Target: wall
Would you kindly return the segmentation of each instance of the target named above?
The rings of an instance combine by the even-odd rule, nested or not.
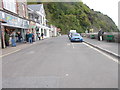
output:
[[[24,17],[28,19],[28,15],[27,6],[27,2],[24,1],[23,3],[23,1],[19,2],[19,0],[17,0],[17,5],[16,3],[17,11],[17,12],[20,17]]]
[[[2,9],[2,0],[0,0],[0,9]]]

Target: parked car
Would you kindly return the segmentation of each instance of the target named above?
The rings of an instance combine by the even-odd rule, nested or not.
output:
[[[75,41],[82,42],[84,41],[82,36],[78,33],[73,33],[70,39],[71,42]]]

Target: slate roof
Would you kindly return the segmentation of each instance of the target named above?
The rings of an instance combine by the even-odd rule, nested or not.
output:
[[[28,5],[29,8],[35,11],[39,11],[41,9],[42,5],[43,4],[39,4],[35,5]]]

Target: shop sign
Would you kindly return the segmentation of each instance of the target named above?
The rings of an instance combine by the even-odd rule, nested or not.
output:
[[[8,25],[14,25],[14,27],[17,21],[15,17],[11,15],[7,14],[5,14],[5,18],[6,20]]]
[[[30,22],[30,24],[29,28],[36,28],[36,24],[34,22]]]
[[[5,18],[5,13],[1,11],[0,12],[0,19],[6,22],[7,22]]]
[[[23,19],[19,18],[17,18],[17,22],[18,20],[17,25],[17,26],[22,27],[23,27]]]
[[[0,19],[4,20],[6,23],[7,21],[7,25],[11,25],[15,27],[25,28],[29,28],[29,21],[22,19],[18,17],[16,17],[14,16],[0,11]]]
[[[25,28],[29,28],[29,21],[25,20],[23,20],[23,27]]]
[[[5,20],[6,20],[8,25],[11,25],[17,27],[15,26],[22,28],[28,28],[29,26],[29,22],[28,24],[29,21],[21,19],[21,18],[16,17],[9,14],[5,13]]]

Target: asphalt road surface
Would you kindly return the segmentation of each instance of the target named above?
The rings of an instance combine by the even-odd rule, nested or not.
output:
[[[71,43],[65,34],[64,36],[52,38],[38,42],[35,44],[31,46],[21,50],[17,52],[6,56],[2,58],[2,75],[3,77],[2,82],[3,88],[118,88],[118,64],[116,60],[110,56],[107,55],[96,49],[91,47],[88,45],[84,43]]]

